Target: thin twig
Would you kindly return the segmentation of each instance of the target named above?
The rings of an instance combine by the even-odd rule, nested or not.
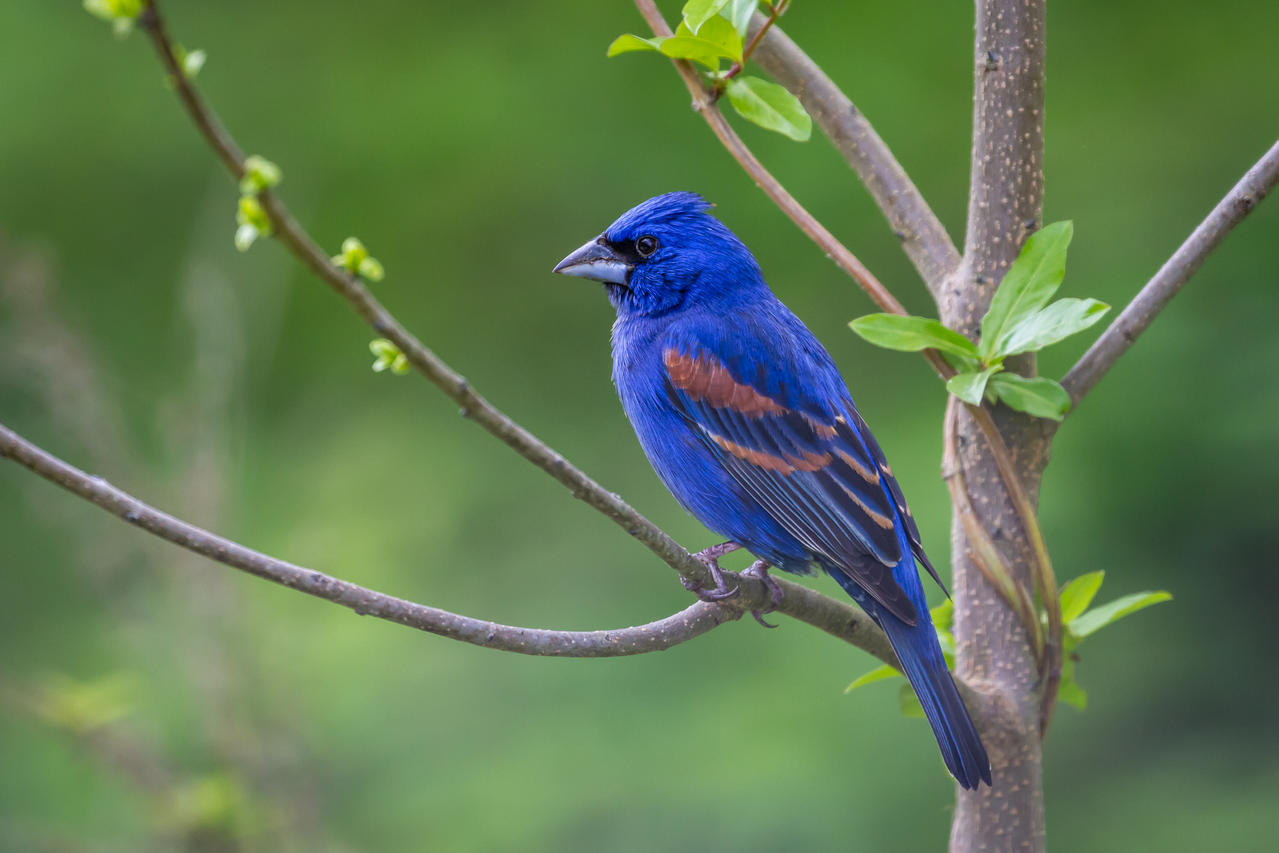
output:
[[[284,203],[272,192],[261,192],[258,197],[272,222],[272,233],[302,263],[341,296],[379,334],[395,343],[414,367],[461,407],[464,414],[571,490],[572,494],[614,521],[684,577],[705,586],[711,579],[706,567],[670,537],[616,495],[608,491],[479,395],[466,381],[408,331],[371,294],[359,279],[335,265],[295,220]],[[776,611],[825,631],[895,666],[896,658],[882,631],[860,610],[796,583],[774,578],[784,592]],[[237,179],[244,174],[243,154],[180,68],[156,3],[150,0],[137,22],[148,33],[188,113],[210,146]],[[740,588],[740,594],[722,605],[738,611],[765,609],[772,604],[768,588],[758,579],[725,572],[729,582]]]
[[[755,61],[776,80],[796,96],[857,174],[902,243],[903,249],[935,298],[960,265],[960,256],[948,233],[901,165],[867,119],[815,62],[778,27],[772,27],[761,40],[754,54]],[[763,17],[757,14],[752,20],[752,27],[762,27]]]
[[[788,0],[781,0],[772,7],[770,12],[766,17],[759,13],[754,13],[761,22],[745,47],[740,62],[735,62],[729,70],[722,76],[721,81],[726,81],[740,74],[758,46],[762,37],[770,30],[789,5]]]
[[[1215,207],[1066,375],[1062,383],[1072,399],[1072,410],[1127,350],[1195,273],[1231,230],[1245,218],[1279,181],[1279,142],[1276,142]]]
[[[100,478],[89,475],[31,443],[4,425],[0,425],[0,458],[8,458],[116,516],[159,537],[195,553],[272,582],[345,606],[362,615],[371,615],[434,634],[488,648],[531,655],[567,657],[615,657],[664,650],[740,617],[741,611],[701,602],[662,620],[626,629],[578,632],[532,629],[498,624],[399,599],[313,570],[270,557],[162,512]]]

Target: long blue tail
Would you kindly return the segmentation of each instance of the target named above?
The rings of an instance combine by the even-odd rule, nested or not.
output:
[[[980,782],[992,785],[989,758],[945,663],[928,610],[917,603],[918,621],[913,627],[884,611],[844,572],[827,572],[860,604],[883,629],[903,666],[904,673],[919,699],[939,746],[946,766],[962,787],[974,790]],[[919,596],[910,596],[922,600],[922,589]]]

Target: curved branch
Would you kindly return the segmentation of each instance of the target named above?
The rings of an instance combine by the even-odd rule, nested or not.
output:
[[[760,41],[752,57],[760,66],[797,97],[859,177],[901,241],[904,250],[935,298],[947,280],[960,266],[960,256],[948,233],[900,164],[863,114],[813,60],[780,29],[774,25]],[[757,13],[752,20],[752,28],[759,29],[767,19]]]
[[[374,330],[397,345],[414,367],[461,407],[463,413],[569,489],[573,495],[607,516],[684,577],[704,586],[712,580],[706,567],[663,531],[617,496],[605,489],[478,394],[469,383],[411,334],[378,302],[359,279],[335,265],[292,216],[285,204],[273,192],[263,191],[258,196],[273,225],[272,235],[281,241],[297,259],[347,301]],[[783,591],[783,598],[776,610],[863,649],[883,661],[896,666],[896,657],[881,630],[860,610],[796,583],[774,578]],[[244,154],[180,68],[155,0],[149,0],[136,22],[148,34],[190,118],[222,162],[237,179],[244,175]],[[762,581],[725,571],[725,577],[739,588],[739,594],[718,606],[729,611],[763,610],[772,604],[769,591]]]
[[[273,234],[292,254],[347,302],[380,335],[393,342],[415,368],[460,406],[464,414],[567,487],[575,496],[613,520],[687,579],[709,584],[710,573],[679,544],[615,494],[608,491],[479,395],[468,382],[401,325],[356,276],[337,266],[296,221],[285,204],[274,192],[264,191],[257,196],[272,222]],[[137,20],[139,27],[148,33],[188,114],[213,150],[236,179],[244,176],[244,154],[180,68],[157,4],[150,1]]]
[[[1276,142],[1225,196],[1064,377],[1062,384],[1070,395],[1073,409],[1127,350],[1195,273],[1231,230],[1245,218],[1279,181],[1279,142]]]
[[[619,657],[664,650],[696,637],[741,616],[741,611],[699,601],[675,615],[644,625],[616,630],[588,631],[557,631],[510,626],[472,618],[397,598],[255,551],[156,509],[98,477],[91,476],[29,442],[0,423],[0,457],[11,459],[37,474],[122,519],[183,548],[258,577],[342,605],[361,615],[370,615],[441,636],[488,648],[530,655],[565,657]]]
[[[7,458],[135,526],[190,551],[261,578],[344,606],[361,615],[370,615],[441,636],[488,648],[538,656],[577,657],[619,657],[664,650],[706,633],[721,624],[738,619],[745,610],[765,608],[770,597],[762,581],[725,571],[725,577],[739,586],[740,594],[727,602],[712,604],[699,601],[682,611],[658,621],[625,629],[596,631],[558,631],[502,625],[403,600],[262,553],[188,523],[147,504],[100,478],[86,473],[56,457],[0,424],[0,458]],[[862,648],[888,664],[898,664],[885,637],[863,613],[808,588],[777,578],[785,596],[777,610]]]

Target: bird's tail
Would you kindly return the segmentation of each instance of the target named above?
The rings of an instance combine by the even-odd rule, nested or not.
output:
[[[879,608],[845,573],[833,572],[832,576],[861,604],[871,612],[885,632],[902,665],[904,673],[919,699],[939,746],[946,766],[962,787],[974,790],[980,782],[992,785],[990,764],[986,751],[948,670],[927,609],[917,606],[918,621],[912,626]]]

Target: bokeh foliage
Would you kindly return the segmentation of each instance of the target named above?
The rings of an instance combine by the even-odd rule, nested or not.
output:
[[[848,849],[935,849],[947,833],[950,787],[923,724],[900,717],[889,687],[841,692],[869,661],[850,648],[793,623],[767,633],[747,620],[664,654],[612,661],[534,660],[486,652],[374,622],[180,554],[10,467],[0,467],[0,756],[0,849],[130,850],[238,843],[250,849],[457,850]],[[266,241],[244,256],[232,246],[236,189],[200,144],[137,33],[122,44],[73,3],[0,4],[0,234],[0,411],[5,422],[66,458],[254,547],[413,599],[516,624],[594,628],[648,621],[684,605],[688,596],[650,554],[465,421],[421,380],[373,375],[363,325]],[[177,38],[208,53],[199,81],[239,138],[284,168],[289,202],[331,252],[358,232],[387,267],[378,295],[493,400],[692,547],[711,544],[650,473],[608,387],[608,304],[592,286],[552,278],[549,267],[635,201],[668,189],[698,189],[757,254],[771,284],[833,351],[906,489],[936,564],[946,563],[949,509],[938,471],[943,393],[922,362],[869,347],[846,328],[870,303],[755,190],[689,110],[686,90],[655,58],[605,60],[609,39],[643,25],[628,3],[362,4],[174,0],[166,5]],[[1279,204],[1271,200],[1248,220],[1061,430],[1043,488],[1043,526],[1061,578],[1104,568],[1108,598],[1143,589],[1172,589],[1177,599],[1105,631],[1082,650],[1089,710],[1060,709],[1046,748],[1049,831],[1056,849],[1269,849],[1279,777],[1272,633],[1264,613],[1275,597],[1273,495],[1279,476],[1279,394],[1275,390]],[[1244,46],[1279,27],[1279,7],[1245,0],[1118,4],[1084,0],[1051,9],[1045,219],[1076,222],[1065,295],[1122,305],[1275,136],[1279,67]],[[783,26],[851,93],[958,238],[966,203],[971,21],[965,4],[939,3],[916,15],[887,4],[797,4]],[[741,131],[780,178],[918,314],[931,315],[924,290],[856,180],[821,135],[802,145],[743,124]],[[1091,336],[1086,333],[1044,353],[1043,372],[1060,377]]]

